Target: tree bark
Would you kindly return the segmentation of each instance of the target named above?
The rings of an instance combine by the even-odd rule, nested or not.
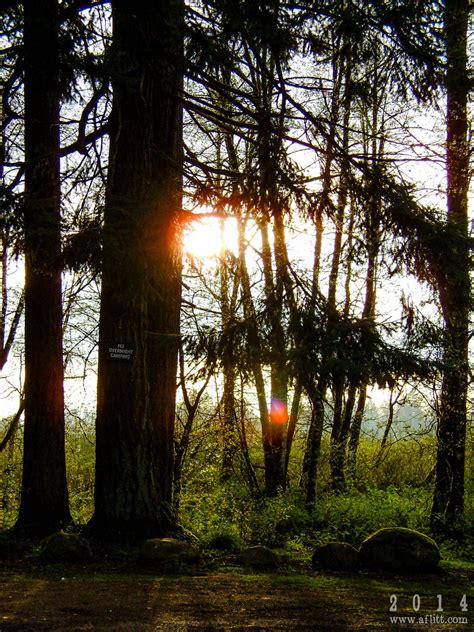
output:
[[[356,410],[350,427],[347,458],[346,469],[348,475],[352,482],[355,481],[357,460],[357,454],[359,445],[362,423],[364,416],[368,387],[367,383],[362,383],[359,388]]]
[[[53,531],[70,522],[66,476],[63,377],[61,281],[61,271],[59,265],[61,244],[60,223],[59,113],[60,105],[59,73],[58,6],[56,0],[28,0],[24,2],[25,106],[25,190],[24,213],[25,253],[25,383],[24,387],[25,413],[23,471],[21,501],[17,527],[42,535]]]
[[[302,476],[300,485],[304,490],[306,506],[311,510],[316,499],[317,487],[317,480],[321,449],[322,436],[324,427],[324,400],[327,388],[327,376],[321,375],[316,385],[309,381],[305,386],[311,406],[311,418],[303,464]]]
[[[349,146],[349,125],[351,106],[351,87],[352,61],[350,55],[340,63],[339,73],[344,75],[342,91],[343,120],[342,145],[344,156],[341,162],[341,173],[339,179],[339,186],[337,208],[335,218],[335,234],[328,290],[328,306],[330,310],[330,316],[337,318],[337,304],[336,297],[342,250],[342,242],[348,193],[348,181],[349,161],[347,157]],[[334,379],[333,396],[334,406],[333,425],[330,444],[330,460],[332,483],[333,489],[343,489],[344,482],[345,438],[342,433],[343,425],[343,404],[346,381],[344,376],[340,375]],[[339,101],[339,95],[334,98]]]
[[[348,383],[347,392],[344,407],[342,407],[342,400],[340,405],[341,409],[339,414],[340,420],[337,435],[332,440],[330,454],[330,458],[332,481],[333,488],[338,491],[343,491],[346,487],[346,477],[345,473],[346,457],[346,451],[356,394],[357,386],[353,383]]]
[[[444,322],[444,369],[440,401],[438,424],[438,437],[435,485],[431,519],[433,527],[451,527],[457,518],[462,515],[464,506],[464,483],[468,374],[469,311],[470,295],[468,233],[468,204],[469,164],[467,100],[469,87],[467,63],[467,33],[469,10],[469,0],[445,0],[445,38],[447,58],[446,85],[447,97],[447,222],[458,231],[459,243],[450,253],[449,272],[440,279],[439,293]]]
[[[288,485],[289,480],[288,473],[291,451],[296,430],[296,426],[298,419],[302,393],[303,389],[301,379],[298,377],[295,382],[293,396],[291,404],[291,408],[289,414],[288,426],[286,439],[285,458],[285,480]]]
[[[271,457],[269,461],[269,469],[266,473],[266,487],[265,491],[268,496],[276,496],[279,490],[283,490],[286,486],[285,463],[285,452],[287,441],[288,417],[288,373],[286,365],[286,352],[285,335],[282,321],[283,317],[283,281],[285,272],[283,248],[284,244],[284,235],[281,215],[279,210],[274,210],[274,252],[275,272],[273,269],[270,244],[268,234],[268,223],[261,226],[262,238],[263,269],[266,280],[266,306],[270,323],[270,349],[271,357],[270,370],[271,374],[270,378],[271,394],[269,436],[269,449]],[[280,227],[275,227],[278,222]]]
[[[236,361],[231,341],[229,341],[223,357],[223,387],[221,424],[222,434],[222,460],[221,479],[226,480],[231,477],[234,467],[234,459],[238,445],[237,440],[237,435],[235,407]],[[238,285],[235,276],[232,291],[230,292],[230,287],[229,269],[224,241],[224,224],[221,220],[222,243],[221,250],[221,259],[219,264],[221,317],[222,328],[224,332],[229,329],[232,321],[235,317],[236,298]]]
[[[123,0],[112,1],[114,37],[113,44],[114,73],[112,79],[114,97],[112,118],[111,153],[104,219],[102,291],[99,330],[99,350],[95,498],[95,512],[90,524],[97,535],[118,538],[137,538],[168,533],[176,526],[172,510],[173,446],[178,348],[180,339],[181,257],[179,215],[181,208],[182,138],[182,116],[180,98],[182,85],[183,3],[179,0],[138,0],[132,4]]]

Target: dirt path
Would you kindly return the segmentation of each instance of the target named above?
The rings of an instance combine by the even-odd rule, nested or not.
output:
[[[230,571],[213,572],[200,576],[173,577],[123,573],[106,575],[58,568],[56,578],[54,569],[43,578],[22,573],[12,576],[3,572],[0,579],[0,632],[51,632],[60,631],[129,632],[207,630],[314,630],[318,631],[363,630],[415,630],[447,632],[457,630],[472,631],[472,624],[435,624],[436,594],[445,594],[445,616],[458,614],[458,593],[467,591],[470,578],[462,575],[414,583],[394,579],[384,580],[371,577],[260,574],[251,575]],[[390,594],[398,594],[398,615],[411,616],[414,590],[421,595],[422,606],[417,616],[427,618],[422,624],[390,624]]]

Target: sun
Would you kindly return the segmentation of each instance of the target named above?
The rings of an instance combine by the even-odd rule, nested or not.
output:
[[[203,260],[217,258],[221,255],[222,251],[228,250],[236,253],[238,248],[238,232],[236,220],[231,218],[204,217],[206,218],[198,218],[194,221],[190,222],[183,235],[183,247],[185,254],[195,258]]]

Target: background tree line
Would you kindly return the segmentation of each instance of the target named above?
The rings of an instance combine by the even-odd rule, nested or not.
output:
[[[64,378],[82,366],[84,373],[97,369],[94,511],[89,527],[98,537],[139,537],[169,533],[177,528],[179,499],[201,404],[212,380],[218,381],[217,412],[222,481],[231,480],[240,466],[253,496],[273,497],[296,485],[309,511],[317,504],[324,431],[329,430],[330,485],[336,494],[354,485],[365,411],[372,386],[390,389],[389,414],[378,457],[382,459],[393,422],[395,404],[407,384],[426,391],[435,384],[436,456],[431,516],[432,528],[451,528],[463,514],[467,420],[470,287],[468,100],[472,80],[468,57],[469,4],[467,0],[340,2],[182,2],[178,0],[98,3],[11,1],[3,13],[2,128],[2,367],[6,365],[20,322],[24,322],[24,372],[18,412],[6,429],[2,450],[9,445],[23,416],[23,474],[17,527],[42,534],[71,522],[66,481]],[[193,257],[183,258],[182,238],[192,223],[209,216],[235,228],[236,248],[223,247],[211,271]],[[407,293],[401,294],[399,314],[386,313],[387,294],[408,276],[426,285],[434,311],[425,311]],[[447,190],[428,196],[406,166],[442,162]],[[417,119],[445,115],[444,149],[416,129]],[[258,409],[261,452],[255,453],[254,428],[246,423],[244,390]],[[15,258],[25,266],[24,294],[11,285],[8,270]],[[290,474],[294,438],[304,437],[297,482]],[[306,235],[295,248],[289,238],[299,232]],[[176,383],[181,396],[176,433]],[[304,406],[310,407],[306,423],[301,422]],[[112,349],[128,349],[120,360]]]

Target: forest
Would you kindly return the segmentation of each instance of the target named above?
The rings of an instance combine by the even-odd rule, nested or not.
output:
[[[208,551],[232,551],[256,544],[279,550],[286,559],[307,560],[316,546],[336,540],[357,546],[376,529],[406,527],[434,537],[452,564],[467,564],[474,552],[474,503],[472,374],[470,361],[472,244],[469,210],[474,37],[470,0],[167,0],[7,0],[2,3],[0,267],[0,546],[19,534],[35,541],[63,529],[98,541],[133,546],[156,537],[194,538]]]

